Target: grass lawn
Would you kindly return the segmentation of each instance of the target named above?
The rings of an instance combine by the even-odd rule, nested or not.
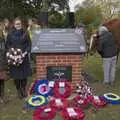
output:
[[[107,92],[112,92],[117,94],[120,95],[120,60],[118,60],[117,68],[116,83],[114,87],[113,87],[102,85],[103,76],[102,69],[102,63],[100,57],[97,55],[93,55],[95,56],[89,56],[89,58],[86,58],[84,62],[84,69],[88,72],[92,74],[98,80],[95,82],[89,82],[90,84],[88,85],[92,86],[93,90],[96,95],[100,95]],[[1,105],[0,103],[0,120],[32,120],[32,111],[25,112],[24,108],[23,110],[24,100],[19,100],[16,96],[16,92],[15,87],[12,80],[8,80],[7,82],[6,80],[6,97],[10,98],[10,102],[5,105]],[[105,108],[101,109],[96,113],[95,113],[90,110],[85,110],[86,116],[85,120],[120,120],[120,105],[110,105]],[[55,119],[56,120],[63,120],[58,113],[58,114]]]

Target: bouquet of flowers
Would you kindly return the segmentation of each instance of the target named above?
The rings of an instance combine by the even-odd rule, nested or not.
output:
[[[12,49],[8,49],[10,50],[6,53],[7,59],[8,64],[11,65],[18,66],[22,64],[25,57],[27,53],[28,52],[24,52],[24,54],[21,49],[17,48],[10,48]]]
[[[80,86],[78,83],[77,86],[76,94],[77,92],[82,99],[85,99],[89,96],[93,96],[92,89],[93,88],[89,87],[87,82],[85,81],[81,81]]]
[[[73,102],[72,100],[72,105],[78,107],[80,107],[84,109],[91,107],[92,103],[93,96],[92,89],[93,88],[89,87],[87,82],[85,81],[81,81],[81,83],[76,85],[78,86],[77,87],[76,92],[78,95],[74,97]]]

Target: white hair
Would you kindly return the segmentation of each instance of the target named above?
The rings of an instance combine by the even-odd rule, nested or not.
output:
[[[103,32],[108,31],[107,27],[103,26],[100,26],[99,29],[99,34],[100,36]]]

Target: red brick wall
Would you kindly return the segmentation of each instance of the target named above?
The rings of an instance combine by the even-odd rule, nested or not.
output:
[[[74,88],[77,82],[78,83],[80,82],[82,78],[81,73],[83,66],[82,62],[83,60],[83,55],[68,55],[70,54],[66,55],[68,54],[63,55],[49,54],[39,54],[41,55],[37,55],[36,58],[36,79],[42,79],[47,77],[47,71],[46,67],[51,66],[72,66],[72,87]]]

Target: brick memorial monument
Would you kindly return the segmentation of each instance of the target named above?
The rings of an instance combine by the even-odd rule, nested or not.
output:
[[[42,29],[44,30],[37,31],[34,33],[32,43],[32,53],[35,54],[36,58],[36,72],[35,79],[42,79],[55,80],[53,81],[60,80],[67,80],[71,82],[73,88],[75,87],[76,83],[79,83],[82,78],[82,74],[81,74],[83,67],[83,61],[84,55],[87,51],[85,41],[80,35],[76,34],[74,29]]]

